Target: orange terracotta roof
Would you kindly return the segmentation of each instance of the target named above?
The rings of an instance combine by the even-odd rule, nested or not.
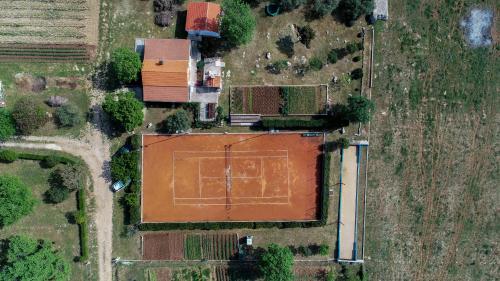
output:
[[[146,39],[145,42],[144,56],[144,60],[152,59],[153,60],[157,60],[161,59],[165,60],[188,60],[190,51],[190,40],[182,39]]]
[[[202,2],[192,2],[188,4],[187,8],[186,31],[195,30],[204,30],[219,33],[219,16],[221,12],[220,5],[214,3]]]
[[[147,86],[143,86],[143,100],[153,102],[188,102],[189,98],[189,91],[188,87],[165,87]]]

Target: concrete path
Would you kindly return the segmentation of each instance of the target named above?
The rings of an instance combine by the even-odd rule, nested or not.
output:
[[[353,255],[354,245],[356,239],[355,235],[356,211],[356,195],[357,173],[357,151],[356,146],[351,146],[343,151],[342,174],[342,185],[340,226],[340,245],[339,258],[342,259],[351,260],[355,257]]]

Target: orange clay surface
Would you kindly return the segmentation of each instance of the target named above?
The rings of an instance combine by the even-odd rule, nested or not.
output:
[[[303,137],[299,134],[197,134],[172,136],[162,135],[143,135],[142,219],[143,222],[193,222],[216,221],[295,221],[316,220],[317,216],[321,169],[321,161],[323,137]]]

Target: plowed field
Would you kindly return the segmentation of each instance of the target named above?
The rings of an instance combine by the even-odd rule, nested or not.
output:
[[[148,233],[143,235],[143,260],[182,260],[184,256],[184,234],[176,233]]]

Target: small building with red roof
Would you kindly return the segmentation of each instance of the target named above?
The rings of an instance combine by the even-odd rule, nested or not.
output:
[[[187,13],[186,24],[185,28],[188,33],[191,37],[202,36],[215,37],[220,38],[220,30],[219,32],[220,22],[221,8],[219,4],[206,2],[190,2],[187,6]]]

